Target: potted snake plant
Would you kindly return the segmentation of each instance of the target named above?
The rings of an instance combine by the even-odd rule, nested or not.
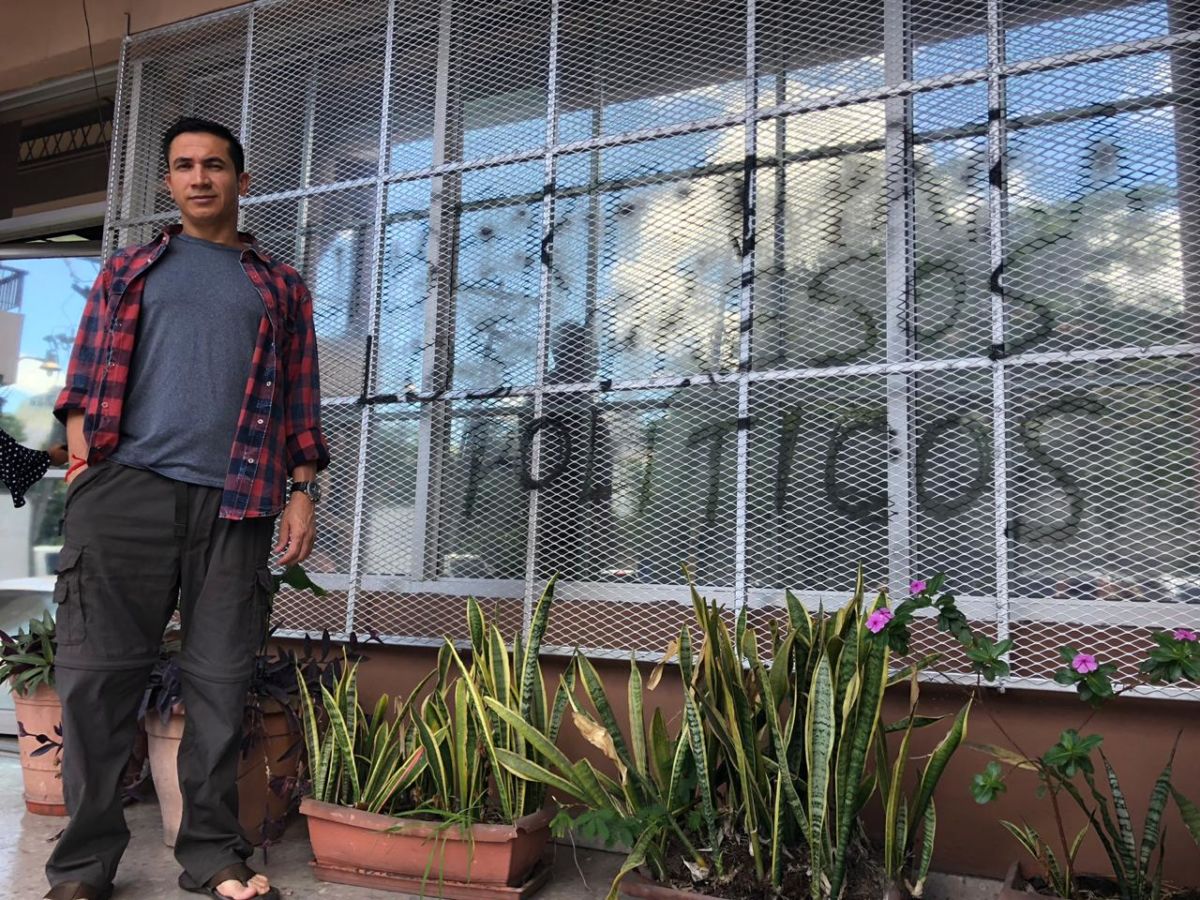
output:
[[[544,752],[553,747],[567,703],[567,688],[560,686],[549,709],[539,655],[553,596],[553,579],[538,601],[528,632],[508,646],[497,626],[488,622],[476,600],[469,599],[467,612],[472,651],[469,664],[448,639],[440,649],[437,667],[403,700],[395,704],[385,695],[369,712],[359,703],[356,664],[348,662],[336,684],[311,694],[302,680],[304,735],[309,763],[307,796],[301,803],[314,853],[313,872],[319,879],[404,892],[467,898],[525,897],[537,890],[550,874],[542,859],[554,813],[544,786],[515,776],[505,766],[517,759],[544,766]]]
[[[618,775],[614,779],[584,760],[571,761],[502,704],[488,702],[493,713],[545,757],[542,764],[508,753],[499,758],[511,774],[544,784],[561,796],[583,799],[583,813],[555,817],[555,829],[575,828],[588,837],[631,848],[607,895],[666,900],[779,896],[823,900],[849,894],[893,899],[920,896],[931,859],[936,822],[933,793],[966,731],[969,703],[945,726],[945,734],[917,776],[915,792],[906,793],[909,741],[914,729],[936,725],[938,719],[918,715],[916,671],[931,660],[890,673],[890,654],[907,652],[907,622],[918,608],[936,607],[945,624],[964,625],[949,594],[939,594],[940,579],[891,610],[884,594],[868,602],[860,573],[853,599],[837,613],[813,615],[789,593],[786,621],[761,634],[750,625],[744,609],[734,620],[692,589],[694,624],[683,628],[645,684],[637,661],[632,662],[628,682],[629,721],[623,730],[594,666],[582,653],[575,656],[572,671],[587,698],[566,697],[573,720],[583,735],[611,761]],[[674,731],[656,708],[646,728],[644,690],[658,685],[665,661],[677,659],[683,686],[683,720]],[[888,830],[881,851],[872,852],[862,837],[859,814],[875,795],[883,805]],[[910,715],[896,724],[882,721],[882,697],[888,685],[910,685]]]

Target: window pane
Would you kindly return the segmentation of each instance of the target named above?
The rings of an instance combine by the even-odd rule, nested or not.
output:
[[[535,380],[540,272],[542,165],[535,163],[468,172],[462,178],[463,205],[458,220],[453,306],[454,312],[453,386],[460,389],[489,391],[503,385],[525,385]]]
[[[886,295],[886,220],[883,104],[873,103],[785,118],[762,126],[759,141],[773,166],[760,168],[758,180],[758,211],[755,351],[756,369],[778,369],[880,362],[886,359],[884,310]]]
[[[1200,512],[1200,477],[1197,472],[1196,365],[1192,359],[1171,359],[1057,364],[1018,373],[1011,383],[1012,416],[1008,435],[1012,464],[1009,478],[1010,548],[1014,596],[1031,599],[1124,600],[1195,600],[1200,598],[1200,568],[1195,523]]]
[[[598,160],[585,154],[563,160],[562,175],[566,196],[556,207],[551,323],[554,381],[590,380],[596,376],[622,381],[652,377],[735,370],[737,363],[741,217],[741,165],[735,161],[745,141],[740,129],[671,138],[598,152]],[[579,351],[570,351],[572,332],[586,336]],[[598,166],[598,187],[589,187],[588,165]]]
[[[285,6],[268,7],[255,12],[254,30],[255,49],[250,88],[250,145],[248,167],[252,174],[252,191],[261,194],[375,175],[378,154],[382,92],[383,50],[387,17],[387,0],[351,0],[339,3],[336,16],[330,16],[328,4],[295,0]]]
[[[20,443],[39,450],[65,441],[65,431],[51,413],[65,381],[66,369],[86,297],[100,269],[100,260],[92,258],[19,259],[0,264],[0,426]],[[53,567],[62,539],[59,530],[66,492],[61,470],[55,469],[25,494],[26,505],[15,509],[6,492],[0,493],[0,588],[17,578],[40,577],[39,589],[48,590],[52,587]]]
[[[525,572],[529,493],[521,479],[521,471],[528,471],[529,460],[523,452],[522,435],[532,418],[531,408],[517,400],[493,402],[456,402],[449,412],[448,437],[442,466],[440,519],[438,543],[441,548],[437,574],[450,579],[468,578],[523,579]]]
[[[578,141],[593,137],[733,114],[745,106],[745,4],[728,0],[705,0],[683,4],[639,4],[621,0],[568,0],[562,5],[560,47],[560,141]],[[593,127],[592,110],[598,115]]]
[[[1009,88],[1014,114],[1050,122],[1017,129],[1009,136],[1009,233],[1006,290],[1009,351],[1031,350],[1046,351],[1182,343],[1188,339],[1184,304],[1174,110],[1157,103],[1121,111],[1120,103],[1135,96],[1168,90],[1169,62],[1165,54],[1151,54],[1107,63],[1099,63],[1011,80]],[[1053,122],[1055,107],[1063,111]]]

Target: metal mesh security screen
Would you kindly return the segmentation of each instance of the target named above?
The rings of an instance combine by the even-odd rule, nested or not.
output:
[[[1200,5],[1196,0],[674,0],[509,0],[495,3],[283,0],[258,4],[129,38],[123,57],[108,223],[109,246],[147,238],[170,217],[157,138],[177,114],[210,115],[242,131],[253,181],[244,221],[272,251],[301,268],[316,297],[331,466],[312,571],[333,592],[323,601],[289,596],[280,610],[287,628],[370,631],[410,644],[463,636],[465,596],[489,601],[511,632],[550,573],[564,576],[549,643],[614,655],[658,651],[691,613],[679,566],[685,562],[705,591],[763,621],[777,614],[785,586],[812,605],[841,603],[860,561],[871,583],[904,592],[908,579],[946,569],[970,616],[989,633],[1014,636],[1013,683],[1044,684],[1062,642],[1078,641],[1128,665],[1146,648],[1148,629],[1189,624],[1200,596],[1198,359],[1200,355]]]

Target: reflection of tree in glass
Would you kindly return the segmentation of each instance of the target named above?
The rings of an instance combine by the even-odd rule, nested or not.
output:
[[[461,216],[455,287],[455,314],[454,385],[459,388],[489,390],[501,385],[530,384],[534,379],[539,281],[540,218],[537,205],[523,203],[465,211]]]

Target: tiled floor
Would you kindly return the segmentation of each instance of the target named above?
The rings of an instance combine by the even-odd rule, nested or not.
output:
[[[19,760],[0,743],[0,821],[5,824],[0,836],[0,899],[38,900],[47,889],[42,870],[52,842],[67,820],[30,814],[24,810]],[[179,890],[175,882],[179,870],[170,849],[162,843],[159,810],[153,802],[132,805],[126,811],[132,838],[118,874],[114,900],[138,898],[182,898],[195,896]],[[284,897],[335,900],[400,900],[411,895],[319,882],[312,877],[308,863],[311,856],[303,820],[299,817],[290,827],[283,842],[271,848],[265,865],[259,852],[250,864],[267,872]],[[603,897],[623,857],[613,854],[580,849],[574,855],[570,847],[556,846],[552,881],[537,895],[538,900],[586,900]]]

